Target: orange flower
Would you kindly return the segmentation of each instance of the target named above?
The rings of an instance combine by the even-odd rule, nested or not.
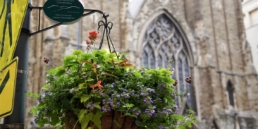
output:
[[[80,62],[84,62],[92,65],[94,67],[92,69],[95,74],[97,71],[97,64],[92,63],[86,60],[83,60]]]
[[[100,89],[98,90],[102,90],[103,86],[101,84],[101,80],[97,80],[99,81],[95,84],[90,86],[90,88],[94,88],[93,89],[97,87]]]
[[[133,65],[129,63],[127,59],[122,61],[118,64],[124,67],[128,66],[132,66]]]
[[[96,31],[92,31],[90,32],[89,33],[89,37],[87,37],[91,40],[95,40],[98,36],[98,33]]]

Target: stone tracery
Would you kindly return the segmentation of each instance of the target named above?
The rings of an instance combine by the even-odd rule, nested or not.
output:
[[[169,65],[168,61],[172,61],[172,66],[175,70],[175,74],[174,74],[173,78],[177,79],[180,86],[178,84],[178,89],[177,89],[179,93],[184,93],[187,89],[190,93],[191,91],[191,85],[187,83],[184,83],[184,79],[189,76],[190,76],[189,59],[189,55],[186,48],[186,45],[181,33],[179,32],[178,28],[174,25],[173,21],[168,18],[165,14],[162,14],[152,21],[152,22],[148,27],[145,33],[143,40],[142,65],[148,67],[146,68],[151,68],[166,67]],[[189,96],[188,98],[186,98],[187,103],[192,109],[193,101]],[[183,99],[179,98],[178,101],[179,106],[183,105],[184,101]]]

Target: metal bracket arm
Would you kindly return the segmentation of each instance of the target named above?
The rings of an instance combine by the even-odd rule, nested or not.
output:
[[[113,26],[113,24],[112,22],[108,22],[107,17],[110,15],[105,13],[99,10],[89,9],[84,9],[84,13],[85,12],[81,17],[84,17],[94,13],[98,13],[103,15],[104,21],[102,20],[98,22],[98,32],[101,26],[105,27],[104,28],[104,29],[101,41],[99,47],[100,50],[102,47],[103,41],[105,36],[108,44],[109,50],[111,52],[113,52],[118,56],[116,52],[115,48],[113,44],[110,36],[110,32]],[[33,36],[34,35],[42,32],[53,28],[63,24],[63,22],[57,23],[51,26],[41,29],[40,26],[41,9],[42,11],[43,7],[37,7],[29,6],[28,8],[32,10],[34,9],[38,10],[38,26],[38,30],[35,32],[30,33],[29,36]],[[112,51],[111,49],[112,49],[114,50]],[[112,45],[112,48],[111,47]]]

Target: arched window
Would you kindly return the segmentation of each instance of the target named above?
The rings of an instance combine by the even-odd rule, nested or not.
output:
[[[168,67],[168,61],[173,61],[171,66],[175,69],[175,73],[173,74],[173,78],[178,80],[178,87],[177,89],[179,93],[184,93],[187,89],[191,93],[191,97],[186,98],[187,105],[192,109],[196,110],[195,99],[194,95],[193,88],[190,83],[185,83],[184,79],[190,75],[190,69],[189,65],[190,61],[190,55],[189,48],[186,43],[187,41],[183,33],[180,28],[176,23],[174,19],[169,16],[165,14],[162,14],[155,18],[148,27],[143,38],[142,65],[148,68]],[[178,103],[180,107],[184,102],[182,98],[178,98]]]
[[[230,80],[228,80],[227,85],[227,90],[228,94],[229,104],[232,106],[234,106],[234,88]]]

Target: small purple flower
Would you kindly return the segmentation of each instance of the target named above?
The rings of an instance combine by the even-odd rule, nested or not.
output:
[[[69,91],[71,94],[75,92],[78,92],[80,90],[78,88],[74,89],[75,88],[70,89]]]
[[[175,97],[175,94],[173,93],[169,94],[172,96],[170,97]]]
[[[129,93],[127,93],[123,96],[125,96],[125,98],[129,98],[130,97]]]
[[[112,108],[116,105],[113,104],[113,102],[111,102],[109,103]]]
[[[141,91],[140,96],[148,96],[148,93],[144,92],[142,92]]]
[[[44,98],[45,97],[41,96],[37,98],[37,102],[40,103],[44,102]]]
[[[73,87],[72,89],[71,89],[68,91],[72,94],[74,91]]]
[[[146,91],[152,93],[150,92],[155,93],[155,89],[147,88],[146,87]]]
[[[88,75],[86,74],[87,75],[83,75],[82,78],[87,78]]]
[[[102,100],[102,103],[105,104],[106,104],[106,100]]]
[[[150,116],[152,116],[155,112],[155,110],[152,110],[146,109],[145,112],[146,113]]]
[[[86,108],[92,107],[91,106],[91,104],[89,102],[86,106]]]
[[[148,97],[149,98],[146,98],[142,101],[145,103],[149,104],[153,103],[152,98]]]
[[[178,111],[178,105],[176,103],[174,106],[177,111]]]
[[[121,97],[125,97],[124,96],[123,92],[122,94],[120,94]]]
[[[190,93],[188,92],[187,94],[187,98],[190,98]]]
[[[106,96],[107,95],[102,92],[100,92],[100,94],[103,98],[104,97]]]
[[[111,108],[109,106],[107,110],[110,111],[111,111]]]
[[[45,114],[48,113],[49,109],[47,107],[44,111]]]
[[[105,107],[105,105],[104,107],[103,105],[101,109],[105,112],[107,111]]]
[[[90,110],[93,110],[95,106],[95,104],[93,104],[90,106]]]
[[[141,114],[141,110],[137,110],[139,111],[137,112],[136,113],[137,116]]]
[[[166,110],[168,114],[172,114],[173,110],[172,112],[172,109],[168,109]]]
[[[93,89],[92,92],[95,93],[98,91],[95,89]]]
[[[114,98],[115,96],[115,94],[112,94],[111,97]]]

